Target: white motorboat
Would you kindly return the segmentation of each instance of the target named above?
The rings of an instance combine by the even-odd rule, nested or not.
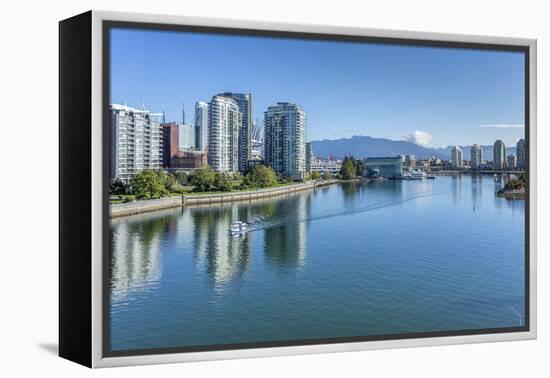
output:
[[[411,173],[412,178],[415,179],[425,179],[427,176],[426,172],[419,170],[413,170]]]
[[[232,236],[238,236],[246,234],[248,230],[248,224],[244,222],[240,221],[234,221],[230,226],[230,227],[229,231]]]
[[[408,180],[420,180],[428,178],[426,172],[419,170],[413,170],[410,172],[404,172],[403,175],[403,179]]]

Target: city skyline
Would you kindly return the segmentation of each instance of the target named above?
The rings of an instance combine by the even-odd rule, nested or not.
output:
[[[187,119],[194,120],[193,105],[198,101],[208,101],[213,94],[231,91],[253,94],[252,120],[263,119],[263,113],[270,104],[285,101],[300,104],[308,114],[308,140],[335,139],[360,135],[410,141],[431,147],[454,145],[492,144],[497,137],[510,146],[524,136],[523,81],[524,56],[518,53],[323,41],[319,41],[243,36],[229,36],[176,32],[158,32],[114,29],[111,37],[112,47],[111,68],[112,74],[111,101],[135,105],[143,103],[154,112],[164,104],[167,120],[180,121],[182,103],[186,104]],[[227,57],[221,56],[211,60],[223,43],[223,51],[232,51]],[[290,65],[285,59],[272,60],[273,55],[292,57]],[[201,55],[201,59],[191,59],[190,53]],[[137,46],[148,46],[146,55]],[[321,65],[310,63],[322,61]],[[164,54],[168,59],[159,59]]]

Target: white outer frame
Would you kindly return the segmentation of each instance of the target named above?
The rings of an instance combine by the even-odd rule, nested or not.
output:
[[[403,31],[305,24],[278,23],[210,18],[99,11],[92,11],[92,271],[92,367],[107,367],[244,358],[368,350],[409,347],[419,347],[443,345],[536,339],[537,319],[536,292],[537,201],[536,158],[537,154],[536,113],[536,80],[537,68],[536,39]],[[102,357],[102,218],[102,179],[102,122],[103,118],[102,77],[102,24],[104,20],[166,24],[175,24],[246,29],[330,34],[456,42],[513,45],[529,47],[530,98],[529,159],[529,213],[530,299],[530,332],[523,332],[436,337],[377,341],[353,342],[346,343],[230,350],[141,355],[137,356]]]

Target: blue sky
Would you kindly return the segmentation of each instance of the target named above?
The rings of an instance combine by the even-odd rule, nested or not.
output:
[[[294,102],[305,110],[307,118],[307,136],[309,140],[332,139],[361,135],[411,141],[433,147],[443,147],[448,145],[491,144],[499,137],[509,146],[524,135],[524,59],[522,53],[341,42],[335,42],[263,37],[219,35],[199,33],[114,29],[111,35],[111,101],[141,107],[142,101],[149,110],[160,111],[164,102],[168,120],[181,121],[181,104],[185,103],[187,124],[194,119],[194,103],[198,100],[209,101],[213,95],[224,91],[251,92],[253,97],[253,118],[263,119],[263,112],[278,101]]]

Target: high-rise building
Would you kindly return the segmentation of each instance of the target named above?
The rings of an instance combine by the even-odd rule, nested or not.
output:
[[[513,169],[517,167],[517,158],[515,154],[512,154],[507,156],[507,167]]]
[[[197,101],[195,104],[195,148],[200,151],[205,151],[207,147],[208,129],[208,103],[201,101]]]
[[[305,146],[306,156],[306,172],[311,172],[311,166],[313,155],[312,147],[311,142],[306,142]]]
[[[479,144],[475,144],[471,147],[470,154],[471,154],[470,165],[472,169],[479,169],[481,166],[483,162],[483,152],[481,147]]]
[[[505,145],[503,141],[499,139],[494,143],[493,152],[493,161],[495,169],[504,169],[506,166],[506,149]]]
[[[195,129],[193,125],[187,124],[179,124],[179,150],[191,150],[195,148]]]
[[[251,160],[261,160],[263,156],[263,150],[264,138],[263,127],[260,125],[258,120],[255,121],[257,122],[253,122],[253,126],[251,146]]]
[[[458,146],[454,146],[451,151],[451,163],[453,168],[455,169],[459,169],[463,168],[463,153],[462,149]]]
[[[179,148],[179,125],[174,122],[161,124],[162,130],[162,141],[163,153],[162,166],[167,168],[170,167],[170,159],[178,152]]]
[[[304,111],[300,107],[295,104],[284,102],[279,102],[274,106],[270,106],[264,114],[264,149],[265,161],[269,165],[279,174],[291,177],[293,179],[303,179],[306,171],[306,116]]]
[[[117,104],[110,104],[111,131],[111,144],[110,175],[111,179],[117,178],[126,183],[138,172],[145,169],[160,169],[162,162],[162,147],[160,119],[162,114],[154,114],[147,110],[140,110],[123,105]]]
[[[525,139],[521,139],[517,142],[516,149],[517,163],[517,167],[521,169],[524,169],[526,165],[526,158]]]
[[[227,92],[218,95],[221,96],[233,98],[236,102],[242,115],[242,124],[239,133],[239,146],[238,150],[239,160],[239,171],[244,172],[247,170],[247,162],[251,159],[252,147],[252,98],[251,94]]]
[[[222,172],[235,172],[239,170],[239,134],[242,128],[242,114],[239,109],[237,102],[232,96],[216,95],[212,99],[209,105],[209,129],[207,146],[208,152],[208,163],[215,171]]]

